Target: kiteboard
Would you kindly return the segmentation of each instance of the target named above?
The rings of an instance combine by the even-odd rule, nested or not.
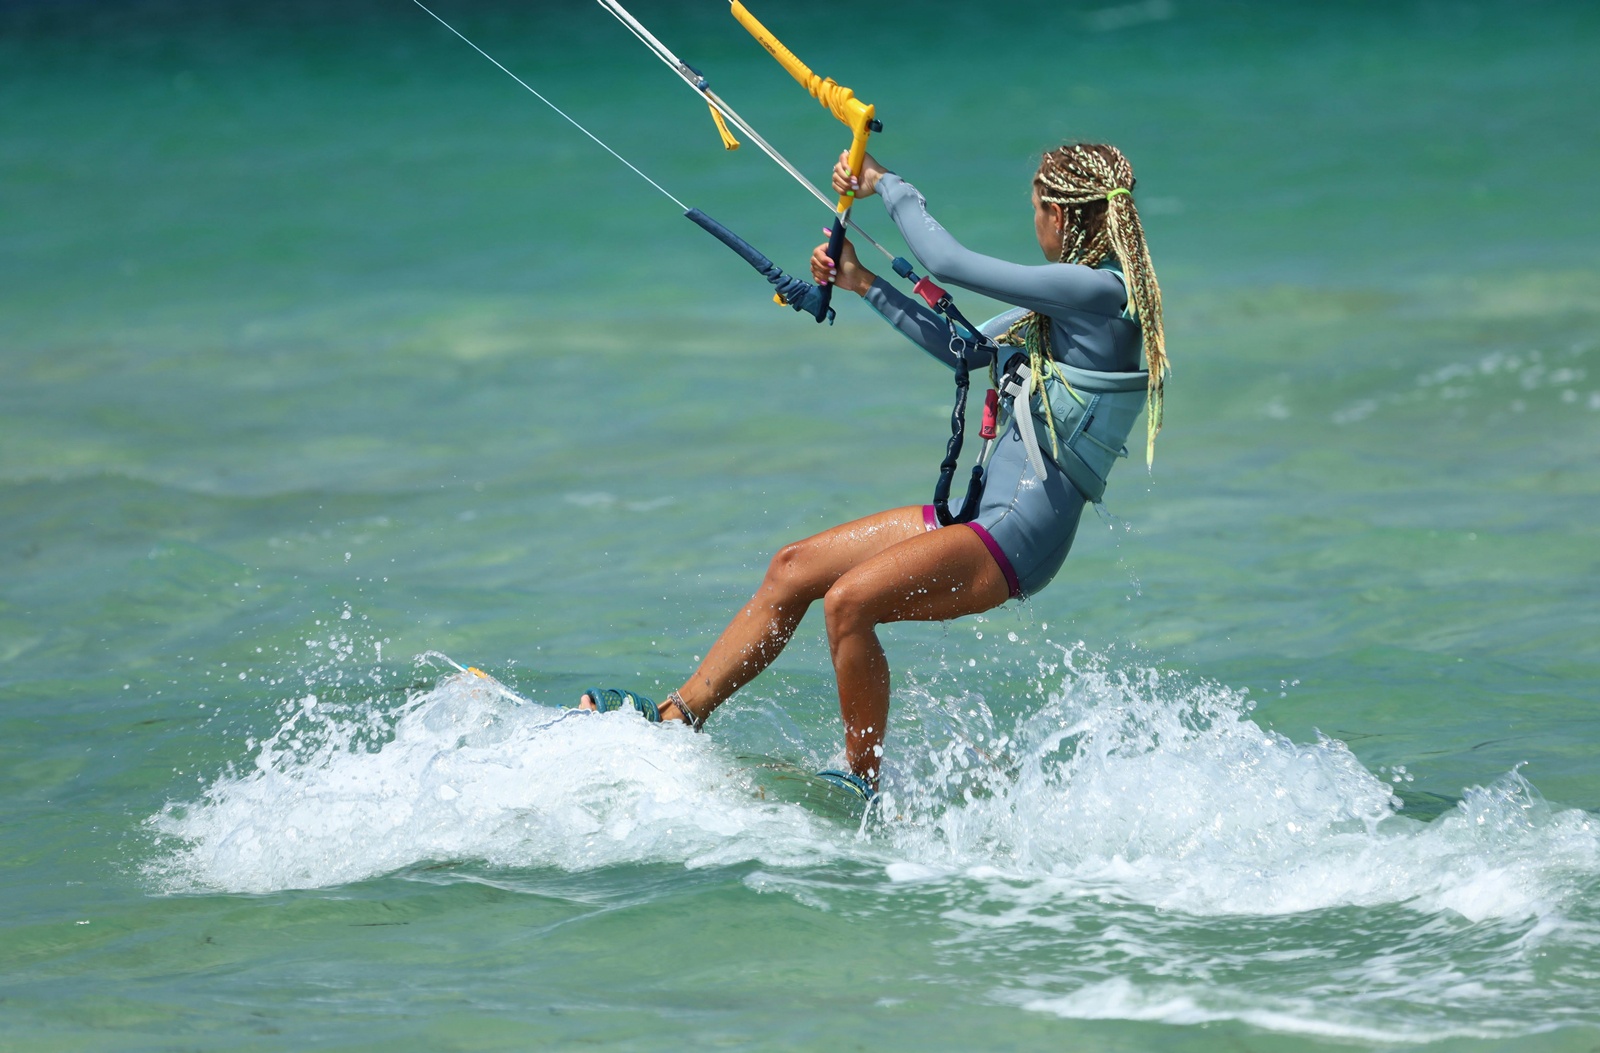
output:
[[[448,679],[470,687],[483,690],[499,698],[517,705],[534,705],[532,701],[519,694],[488,673],[476,667],[463,665],[439,651],[428,651],[417,656],[417,661],[436,660],[445,664],[457,671],[455,676]]]
[[[798,805],[822,817],[852,824],[858,824],[873,805],[857,791],[846,787],[783,759],[762,755],[741,755],[738,759],[750,774],[756,796],[760,799]]]
[[[873,800],[843,779],[827,777],[782,759],[765,755],[744,755],[737,758],[749,771],[755,795],[760,799],[795,804],[823,817],[850,824],[858,824],[873,806]],[[513,690],[482,669],[460,663],[439,651],[429,651],[417,657],[442,663],[456,671],[446,680],[469,690],[482,691],[516,705],[536,705],[532,701]],[[552,724],[583,710],[567,709]]]

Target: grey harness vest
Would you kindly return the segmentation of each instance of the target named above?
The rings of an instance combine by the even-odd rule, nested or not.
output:
[[[1102,501],[1108,476],[1117,459],[1128,456],[1126,442],[1146,400],[1149,372],[1105,372],[1085,370],[1055,361],[1043,385],[1048,396],[1049,412],[1045,407],[1045,399],[1037,392],[1030,393],[1031,370],[1025,361],[1019,361],[1002,376],[1000,390],[1014,419],[1019,396],[1030,406],[1031,427],[1018,425],[1029,463],[1038,478],[1044,479],[1046,458],[1055,463],[1087,500],[1098,505]],[[1054,453],[1051,449],[1050,433],[1052,415],[1055,435]]]

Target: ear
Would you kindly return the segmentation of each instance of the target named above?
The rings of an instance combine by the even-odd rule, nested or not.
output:
[[[1044,211],[1052,226],[1059,231],[1064,230],[1064,207],[1057,203],[1044,203]]]

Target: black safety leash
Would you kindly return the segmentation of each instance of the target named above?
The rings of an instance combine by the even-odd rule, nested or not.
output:
[[[944,317],[949,328],[949,349],[955,360],[954,366],[956,395],[951,415],[951,434],[934,492],[933,504],[939,523],[944,526],[972,521],[977,515],[985,484],[982,457],[973,466],[966,493],[959,512],[951,513],[949,506],[949,496],[964,442],[966,405],[970,384],[970,372],[963,345],[971,345],[998,355],[998,347],[957,309],[947,291],[926,278],[916,275],[910,263],[902,257],[896,257],[891,264],[897,275],[914,283],[914,290],[930,307]],[[984,422],[979,434],[987,442],[996,436],[994,416],[997,404],[997,393],[992,389],[986,394]]]

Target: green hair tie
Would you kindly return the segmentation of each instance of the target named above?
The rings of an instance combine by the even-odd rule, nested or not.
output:
[[[1118,195],[1126,195],[1131,196],[1131,190],[1124,188],[1116,188],[1106,194],[1105,199],[1108,203],[1114,197]]]

